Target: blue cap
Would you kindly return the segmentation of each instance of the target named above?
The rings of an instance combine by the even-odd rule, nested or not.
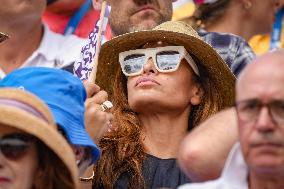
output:
[[[52,68],[34,67],[29,67],[16,70],[7,75],[0,83],[0,87],[8,87],[21,88],[34,94],[43,100],[49,107],[57,123],[65,132],[69,142],[74,145],[87,146],[92,148],[93,162],[94,162],[100,157],[100,151],[86,131],[84,124],[84,113],[85,109],[84,104],[86,97],[86,93],[85,88],[81,80],[70,73],[66,71]]]

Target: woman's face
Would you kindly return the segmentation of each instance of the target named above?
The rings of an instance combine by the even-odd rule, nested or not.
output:
[[[141,113],[145,113],[150,111],[148,110],[159,112],[167,111],[171,110],[178,111],[179,109],[183,111],[191,105],[196,105],[200,103],[200,99],[202,94],[201,90],[198,84],[193,81],[193,71],[185,59],[183,59],[179,67],[176,71],[167,73],[160,73],[155,67],[152,58],[149,58],[147,62],[143,67],[143,71],[139,76],[128,77],[127,87],[128,93],[128,101],[130,108],[136,112]],[[162,46],[166,46],[159,42],[146,47],[147,48],[153,48]]]
[[[272,27],[275,20],[275,15],[279,9],[281,4],[280,0],[261,0],[263,1],[255,0],[251,0],[252,4],[250,9],[252,18],[255,24],[255,33],[260,34],[266,34],[271,32]]]
[[[19,150],[16,146],[9,148],[10,152],[10,155],[3,155],[8,152],[3,152],[4,146],[4,140],[7,145],[7,143],[17,145],[21,144],[25,146],[23,142],[27,141],[17,137],[13,134],[25,134],[19,130],[3,125],[0,125],[0,141],[1,147],[0,145],[1,150],[0,155],[0,189],[31,189],[38,176],[38,159],[36,147],[33,142],[29,142],[25,151],[23,146]]]

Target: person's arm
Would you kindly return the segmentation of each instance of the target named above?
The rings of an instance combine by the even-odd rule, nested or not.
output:
[[[222,111],[214,115],[198,126],[191,132],[186,136],[180,148],[178,158],[179,164],[181,168],[190,179],[194,182],[199,182],[218,178],[220,175],[226,160],[228,154],[230,150],[233,145],[238,139],[237,123],[235,110],[233,108],[226,110]]]

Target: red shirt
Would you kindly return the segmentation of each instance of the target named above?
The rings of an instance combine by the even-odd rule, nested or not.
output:
[[[42,17],[44,23],[46,23],[52,31],[63,34],[66,27],[71,17],[71,16],[62,15],[53,13],[48,11],[45,11]],[[89,34],[93,29],[100,15],[100,13],[101,12],[90,9],[86,14],[80,22],[74,33],[76,35],[80,37],[87,38]],[[111,39],[111,31],[109,26],[107,26],[106,34],[105,35],[106,39]]]

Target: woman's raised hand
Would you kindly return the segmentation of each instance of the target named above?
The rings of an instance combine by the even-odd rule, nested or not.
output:
[[[112,104],[108,101],[108,95],[105,91],[101,90],[99,86],[95,84],[85,81],[84,84],[85,87],[87,92],[87,98],[85,104],[85,124],[87,132],[88,132],[96,144],[97,143],[98,143],[101,138],[107,131],[111,130],[112,124],[113,116],[110,110]]]

